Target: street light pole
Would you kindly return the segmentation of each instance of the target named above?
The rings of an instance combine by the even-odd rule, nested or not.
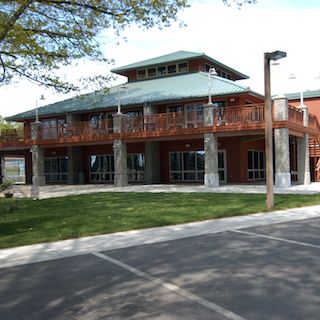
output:
[[[270,53],[264,53],[264,75],[265,97],[265,105],[264,109],[265,123],[265,143],[266,165],[266,180],[267,194],[266,201],[267,209],[270,209],[274,207],[274,201],[273,178],[273,153],[272,120],[271,93],[270,68],[270,61],[273,60],[275,61],[282,58],[286,57],[286,53],[281,51],[277,51]]]
[[[118,92],[117,91],[118,98],[117,113],[118,114],[122,114],[121,111],[121,96],[120,89],[121,89],[125,90],[129,88],[123,85],[122,85],[117,88]]]
[[[211,76],[215,75],[216,77],[217,73],[214,67],[213,67],[209,69],[208,74],[208,105],[212,105],[212,94],[211,90],[212,84],[212,78]]]
[[[38,98],[36,101],[36,107],[35,111],[36,115],[35,119],[36,117],[35,122],[38,123],[39,123],[38,107]],[[44,94],[43,96],[42,94],[39,100],[45,100]]]

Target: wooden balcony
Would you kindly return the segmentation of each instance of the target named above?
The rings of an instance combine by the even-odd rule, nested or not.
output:
[[[0,148],[6,149],[19,148],[23,148],[28,142],[30,145],[30,137],[28,134],[24,134],[23,129],[8,129],[1,132],[0,139]]]
[[[261,128],[264,128],[264,109],[263,105],[253,105],[255,106],[241,107],[233,107],[214,110],[213,115],[213,125],[205,125],[204,116],[203,112],[196,111],[190,112],[164,113],[132,118],[123,117],[121,127],[122,129],[121,134],[123,138],[152,137],[156,137],[174,135],[202,134],[208,132],[218,132],[237,131]]]
[[[302,110],[292,106],[289,106],[288,113],[288,119],[289,123],[294,124],[296,124],[300,126],[303,126],[303,119],[304,115]]]
[[[59,124],[58,126],[50,125],[44,125],[40,127],[39,138],[36,142],[40,145],[72,144],[76,144],[84,142],[96,142],[109,140],[113,140],[113,124],[112,120],[108,119],[97,123],[92,123],[85,121],[80,122],[76,122],[69,124]]]
[[[165,113],[149,115],[138,117],[128,117],[124,115],[121,120],[121,133],[114,132],[113,127],[113,119],[109,119],[95,123],[84,121],[68,124],[48,125],[40,125],[39,138],[36,140],[30,140],[30,133],[14,132],[6,135],[2,135],[0,139],[0,148],[24,146],[27,147],[33,144],[38,144],[44,146],[58,146],[112,143],[114,139],[121,139],[133,141],[140,141],[146,139],[165,139],[168,137],[184,137],[201,135],[205,133],[214,132],[223,135],[260,134],[264,133],[264,106],[260,104],[235,107],[229,107],[222,109],[217,109],[213,111],[213,125],[205,124],[203,112],[198,110],[190,112]],[[317,118],[311,114],[309,117],[309,128],[303,127],[303,112],[297,108],[289,107],[288,114],[288,120],[284,121],[273,121],[273,128],[287,127],[294,132],[301,133],[309,131],[311,138],[318,137],[320,143],[320,127]]]

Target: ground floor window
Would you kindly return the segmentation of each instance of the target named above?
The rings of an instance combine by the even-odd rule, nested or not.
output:
[[[25,159],[21,157],[22,158],[16,157],[5,157],[4,160],[4,171],[3,176],[4,180],[15,181],[13,182],[21,183],[25,183]]]
[[[114,155],[90,155],[90,182],[114,182]],[[130,182],[143,182],[144,180],[145,161],[144,154],[140,153],[138,154],[128,154],[127,158],[128,180]]]
[[[226,165],[226,150],[221,150],[219,151],[218,152],[218,167],[219,181],[223,183],[225,183],[227,182]]]
[[[204,181],[204,151],[195,151],[193,152],[171,152],[169,158],[170,156],[170,181]]]
[[[265,180],[265,152],[260,150],[249,150],[248,153],[248,180]]]
[[[90,158],[90,181],[93,182],[110,182],[114,180],[114,156],[112,155],[91,155]]]
[[[144,181],[145,160],[144,155],[145,154],[140,153],[141,154],[129,154],[127,158],[128,177],[128,181],[131,182],[140,182]]]
[[[205,152],[201,150],[202,151],[184,152],[171,152],[169,157],[170,165],[170,181],[199,181],[203,182],[204,178],[205,170]],[[226,154],[225,150],[220,150],[218,153],[218,166],[219,182],[226,182]]]
[[[57,157],[53,158],[45,158],[45,174],[46,182],[67,182],[68,178],[68,158],[66,157]]]

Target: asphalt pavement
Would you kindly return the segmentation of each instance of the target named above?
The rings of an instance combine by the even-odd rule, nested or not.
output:
[[[162,319],[281,320],[320,319],[320,206],[223,219],[219,220],[81,239],[12,249],[0,250],[0,319]]]

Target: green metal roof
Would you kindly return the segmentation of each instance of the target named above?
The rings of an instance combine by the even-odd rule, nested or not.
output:
[[[157,65],[170,62],[185,60],[201,57],[205,54],[201,53],[185,51],[180,51],[176,52],[149,59],[134,63],[120,67],[112,69],[111,71],[116,73],[121,71],[125,71],[133,69],[136,69],[144,67],[153,65]]]
[[[67,113],[71,113],[91,111],[93,112],[98,110],[116,108],[120,97],[121,108],[138,105],[163,103],[189,99],[204,98],[208,97],[208,74],[203,72],[194,73],[134,82],[124,84],[125,89],[121,88],[123,85],[112,87],[108,91],[103,90],[69,99],[45,106],[38,109],[39,117],[58,115],[63,115]],[[213,97],[250,92],[249,88],[227,79],[216,76],[212,76],[212,88],[211,92]],[[35,119],[35,109],[12,116],[8,117],[5,120],[14,121],[22,121],[26,119]]]
[[[303,98],[319,98],[320,96],[320,90],[308,90],[303,92]],[[286,98],[289,100],[299,100],[300,98],[300,92],[296,92],[298,93],[291,93],[285,94]]]
[[[134,63],[120,67],[110,70],[115,73],[122,74],[125,72],[130,70],[143,68],[167,63],[193,59],[197,58],[201,58],[206,59],[210,61],[214,64],[219,66],[226,70],[228,70],[236,74],[242,79],[246,79],[250,78],[247,75],[243,74],[236,70],[231,68],[212,58],[203,53],[192,52],[186,51],[179,51],[150,59],[149,59]]]

